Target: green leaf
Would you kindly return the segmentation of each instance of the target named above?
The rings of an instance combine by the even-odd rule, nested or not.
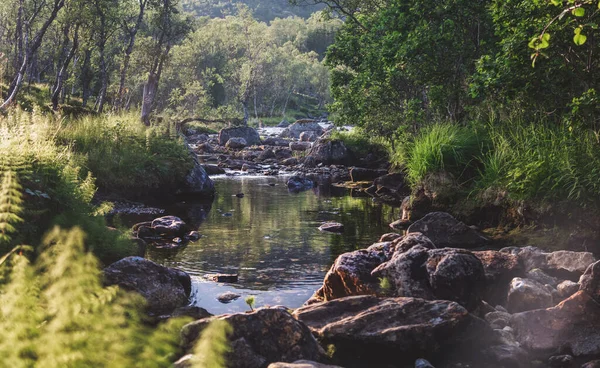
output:
[[[572,12],[573,15],[577,17],[583,17],[585,14],[585,9],[580,7],[575,9]]]
[[[576,33],[573,39],[575,44],[579,46],[584,45],[588,37],[580,33]]]

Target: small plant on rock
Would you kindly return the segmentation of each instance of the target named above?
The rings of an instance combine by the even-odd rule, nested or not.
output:
[[[253,296],[248,296],[245,300],[246,304],[249,306],[251,311],[254,311],[255,299],[255,297]]]

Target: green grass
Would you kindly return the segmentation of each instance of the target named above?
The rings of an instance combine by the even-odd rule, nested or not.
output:
[[[479,163],[477,158],[481,153],[484,143],[483,136],[470,127],[465,127],[448,123],[439,123],[426,128],[413,139],[409,139],[398,143],[399,148],[394,157],[394,164],[406,169],[411,184],[415,185],[425,179],[427,175],[440,172],[451,173],[460,183],[472,179],[473,172]]]
[[[387,158],[389,157],[389,147],[385,144],[383,140],[371,136],[359,128],[355,128],[351,131],[334,131],[331,136],[331,138],[341,140],[347,148],[359,157],[364,157],[372,153],[378,157]]]
[[[102,191],[120,194],[131,198],[173,190],[183,181],[193,164],[188,151],[180,138],[169,136],[168,128],[159,126],[148,128],[141,124],[136,114],[88,116],[66,123],[58,132],[57,137],[60,142],[71,146],[82,166],[96,178],[96,183]]]

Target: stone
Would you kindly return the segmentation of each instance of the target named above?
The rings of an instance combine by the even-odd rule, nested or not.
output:
[[[225,145],[226,148],[235,150],[239,150],[244,148],[248,145],[247,141],[243,138],[239,137],[233,137],[228,140]]]
[[[547,308],[553,306],[552,293],[545,288],[542,284],[534,280],[520,278],[516,277],[511,281],[507,299],[507,308],[510,313],[517,313],[537,309]]]
[[[405,230],[409,228],[412,224],[412,221],[411,221],[407,219],[400,219],[389,224],[389,227],[396,230]]]
[[[486,323],[469,314],[464,308],[457,303],[439,300],[431,301],[415,298],[380,298],[372,296],[353,296],[326,302],[314,304],[297,309],[293,314],[297,319],[307,325],[324,344],[333,344],[341,351],[352,352],[352,356],[360,355],[366,359],[372,359],[374,368],[383,359],[398,366],[402,363],[412,363],[418,358],[429,358],[446,349],[452,350],[462,346],[468,346],[472,349],[477,349],[480,344],[488,343],[493,333]]]
[[[431,240],[421,233],[410,233],[400,238],[396,239],[393,243],[395,253],[404,253],[417,246],[420,246],[427,249],[437,249]]]
[[[195,306],[186,306],[175,309],[171,315],[171,317],[190,317],[196,320],[206,318],[213,316],[213,315],[203,308]]]
[[[500,252],[510,253],[518,256],[526,271],[538,268],[551,276],[564,279],[571,278],[575,280],[583,274],[589,266],[596,261],[592,253],[588,252],[559,251],[548,253],[537,247],[528,246],[526,247],[510,247],[501,249]]]
[[[151,227],[154,233],[161,236],[165,237],[169,237],[181,235],[185,233],[186,227],[185,222],[178,217],[174,216],[165,216],[153,220],[151,223]]]
[[[563,300],[569,297],[574,294],[579,290],[580,286],[579,284],[569,280],[566,280],[557,285],[557,289],[559,297]]]
[[[290,126],[290,123],[286,120],[285,119],[281,121],[277,126],[279,128],[286,128]]]
[[[260,161],[263,161],[271,159],[276,159],[276,156],[273,150],[269,149],[265,149],[258,157],[257,159]]]
[[[593,360],[595,361],[590,361],[582,365],[581,368],[600,368],[600,360]]]
[[[522,276],[524,272],[523,268],[516,255],[490,250],[488,251],[476,251],[472,253],[481,261],[485,271],[486,283],[489,292],[485,292],[489,297],[485,299],[494,304],[502,304],[506,297],[508,290],[508,286],[511,280],[516,277]]]
[[[496,312],[491,312],[486,314],[485,316],[485,320],[489,323],[492,328],[497,329],[501,329],[509,325],[511,316],[510,314],[505,312],[495,311]]]
[[[281,362],[292,362],[303,359],[307,360],[318,361],[324,357],[324,352],[307,327],[301,322],[295,319],[285,310],[278,308],[271,309],[259,309],[249,313],[230,314],[216,317],[229,323],[234,330],[228,337],[232,351],[227,356],[228,367],[250,368],[265,367],[270,363]],[[203,330],[214,319],[206,318],[188,324],[182,328],[181,333],[182,346],[189,351],[193,346]]]
[[[314,187],[314,183],[311,179],[301,176],[293,176],[288,179],[287,184],[288,190],[294,192],[299,192],[312,189]]]
[[[415,362],[415,368],[435,368],[430,362],[424,359],[417,359]]]
[[[600,303],[600,260],[590,265],[585,272],[581,277],[579,281],[580,286],[580,290],[585,292],[597,302]]]
[[[263,145],[267,146],[284,147],[289,147],[289,145],[290,141],[286,139],[274,137],[269,137],[263,140]]]
[[[216,175],[222,175],[226,173],[224,169],[216,165],[203,164],[202,166],[205,171],[209,176]]]
[[[561,355],[553,356],[548,359],[548,363],[549,367],[564,368],[570,368],[574,366],[574,360],[573,356],[567,354],[565,355]]]
[[[320,136],[317,132],[313,131],[305,131],[300,134],[299,138],[301,142],[313,142],[317,140]]]
[[[485,286],[485,273],[481,261],[470,252],[462,249],[428,249],[417,244],[405,252],[395,252],[389,261],[382,264],[372,271],[372,276],[379,278],[388,278],[392,284],[395,294],[399,296],[414,297],[430,300],[437,299],[443,299],[457,302],[469,310],[474,310],[480,303]]]
[[[341,140],[321,139],[315,142],[309,152],[307,157],[311,157],[317,164],[330,165],[346,165],[351,164],[354,158]]]
[[[215,282],[228,283],[234,283],[238,282],[238,275],[236,274],[215,274],[211,275],[208,275],[208,279],[209,279]]]
[[[526,278],[537,281],[538,282],[543,285],[549,285],[555,288],[558,284],[560,282],[558,279],[548,275],[543,271],[540,269],[536,268],[527,272],[525,276]]]
[[[400,195],[402,198],[410,193],[410,187],[411,186],[407,185],[404,173],[389,173],[381,176],[375,179],[373,184],[376,188],[377,191],[381,191],[382,189],[386,189],[391,192]]]
[[[298,165],[298,159],[297,159],[293,157],[286,159],[281,162],[282,165],[287,166],[293,166]]]
[[[300,360],[292,363],[283,363],[279,362],[270,364],[267,368],[342,368],[342,367],[331,365],[322,364],[317,362],[305,360]]]
[[[574,357],[589,356],[598,356],[600,352],[600,305],[584,291],[579,291],[556,306],[551,308],[534,310],[512,314],[510,324],[514,330],[517,341],[526,349],[536,354],[548,354],[558,351],[569,351]]]
[[[186,195],[210,197],[214,196],[215,190],[214,183],[204,169],[199,163],[196,155],[193,153],[194,165],[190,171],[186,176],[183,182],[179,185],[175,191],[175,195]]]
[[[203,143],[198,145],[197,144],[196,148],[199,152],[204,153],[215,153],[216,151],[214,147],[209,143]]]
[[[385,255],[379,251],[358,250],[353,252],[345,253],[337,257],[324,279],[323,285],[320,290],[324,299],[329,300],[355,295],[376,295],[378,288],[379,280],[370,273],[385,260]]]
[[[260,137],[258,133],[255,128],[249,127],[233,127],[231,128],[226,128],[222,129],[219,133],[218,139],[219,145],[224,146],[232,138],[243,138],[246,142],[247,145],[251,146],[256,145],[260,145],[261,143]]]
[[[217,296],[217,300],[222,303],[225,304],[231,303],[232,301],[236,300],[241,297],[241,295],[236,293],[230,292],[226,292]]]
[[[393,241],[395,240],[404,237],[400,234],[396,233],[386,233],[380,237],[379,242],[384,242]]]
[[[290,142],[289,145],[290,150],[294,152],[295,151],[303,152],[308,150],[311,148],[312,144],[308,142]]]
[[[319,137],[324,134],[324,130],[316,121],[306,120],[298,120],[293,124],[288,127],[281,133],[281,137],[286,138],[292,138],[299,139],[301,134],[305,132],[312,132]]]
[[[291,158],[292,158],[292,152],[290,149],[286,148],[282,149],[277,149],[279,150],[275,151],[275,155],[278,160],[285,160]],[[289,143],[288,145],[287,143],[285,147],[289,147]]]
[[[498,364],[502,367],[527,368],[530,368],[528,352],[518,346],[512,345],[495,345],[485,348],[483,351],[484,356],[487,358],[488,362],[493,362]]]
[[[448,247],[463,248],[470,249],[480,247],[487,243],[487,239],[449,214],[442,212],[434,212],[426,215],[426,216],[412,224],[408,229],[408,233],[420,232],[427,236],[438,248]]]
[[[319,228],[320,231],[336,233],[340,233],[344,231],[344,225],[340,223],[334,222],[329,222],[322,224]]]
[[[186,240],[191,241],[196,241],[200,239],[200,233],[196,231],[191,231],[185,235]]]
[[[104,283],[106,286],[117,285],[125,290],[137,292],[145,298],[147,302],[146,308],[149,314],[156,315],[160,315],[169,314],[177,308],[188,304],[191,291],[191,277],[186,273],[179,270],[165,267],[140,257],[127,257],[110,265],[103,270],[104,278]]]
[[[350,170],[350,174],[352,182],[372,181],[382,176],[387,174],[387,170],[378,170],[356,167],[352,167]]]

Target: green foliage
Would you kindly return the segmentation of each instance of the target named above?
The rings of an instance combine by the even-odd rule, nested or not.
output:
[[[255,301],[255,297],[253,296],[248,296],[245,300],[246,304],[248,305],[252,312],[254,309]]]
[[[158,126],[147,128],[140,124],[138,117],[132,114],[112,116],[90,116],[69,122],[58,132],[57,139],[71,146],[82,166],[86,167],[96,178],[96,182],[101,190],[110,193],[117,193],[131,197],[173,190],[182,183],[192,167],[193,163],[186,147],[180,138],[169,136],[167,128]]]
[[[378,137],[374,137],[369,135],[359,128],[354,128],[353,130],[348,132],[344,131],[334,131],[331,136],[331,139],[335,139],[343,141],[345,146],[356,155],[359,157],[364,157],[371,153],[379,157],[384,158],[388,158],[388,149],[381,139]]]
[[[390,295],[392,291],[392,284],[389,278],[387,277],[382,277],[384,278],[379,278],[379,287],[383,295]]]
[[[396,155],[396,165],[405,167],[410,182],[415,185],[425,179],[427,175],[440,172],[450,173],[458,182],[464,182],[471,179],[478,164],[477,158],[484,146],[484,140],[480,134],[471,127],[465,127],[449,123],[439,123],[426,128],[410,142],[403,143]]]
[[[226,355],[230,350],[227,339],[227,336],[233,332],[232,327],[226,321],[215,319],[203,331],[199,340],[194,349],[193,368],[226,368],[225,359]]]
[[[21,188],[14,172],[8,170],[3,172],[3,176],[0,185],[0,243],[10,241],[10,234],[16,232],[15,224],[23,222],[23,219],[18,215],[23,211],[22,202],[23,202],[22,197]]]
[[[97,262],[92,254],[84,252],[84,233],[78,229],[63,231],[57,228],[47,235],[42,246],[44,250],[35,265],[31,265],[25,256],[17,256],[12,260],[8,282],[0,285],[0,354],[4,365],[14,367],[81,367],[85,366],[104,367],[170,367],[178,351],[177,331],[183,321],[174,320],[156,329],[144,326],[142,313],[143,301],[140,296],[126,294],[115,287],[103,288]]]

